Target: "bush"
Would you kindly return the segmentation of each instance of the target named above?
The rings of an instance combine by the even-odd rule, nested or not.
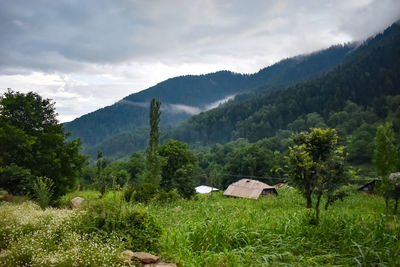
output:
[[[33,182],[32,189],[35,197],[39,205],[42,209],[46,208],[49,204],[51,200],[53,193],[53,188],[54,184],[53,180],[47,177],[37,177],[35,181]]]
[[[6,202],[21,203],[28,201],[30,199],[26,196],[22,196],[20,195],[16,196],[9,193],[5,190],[0,189],[0,202],[2,201]]]
[[[109,199],[101,199],[91,204],[88,208],[87,212],[79,218],[78,226],[77,230],[86,233],[96,233],[104,237],[105,241],[111,235],[115,235],[123,241],[124,245],[127,249],[136,250],[152,251],[154,252],[158,250],[158,240],[161,234],[161,229],[155,221],[147,213],[144,209],[134,207],[130,204]]]
[[[136,202],[147,203],[154,198],[159,191],[157,186],[151,183],[139,183],[141,184],[137,184],[131,185],[126,187],[124,191],[124,197],[127,202],[131,202],[132,201]]]
[[[163,190],[161,190],[156,196],[155,194],[154,200],[161,203],[170,203],[178,200],[182,198],[176,189],[168,192]]]
[[[47,208],[49,209],[43,210],[35,203],[29,201],[21,204],[7,203],[0,204],[0,266],[86,266],[121,266],[118,254],[124,249],[123,244],[119,238],[112,236],[106,242],[99,236],[95,234],[80,234],[75,230],[76,220],[84,211],[80,209],[72,210]]]
[[[70,204],[71,199],[75,198],[76,197],[80,197],[84,198],[88,202],[96,200],[101,196],[101,193],[97,191],[91,190],[87,190],[85,191],[75,191],[67,194],[61,197],[58,201],[58,205],[61,207],[70,207],[71,203]]]

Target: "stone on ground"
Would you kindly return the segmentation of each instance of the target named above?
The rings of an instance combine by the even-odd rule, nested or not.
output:
[[[159,257],[151,254],[150,253],[142,252],[134,252],[132,256],[138,259],[143,263],[156,263],[159,259]]]
[[[85,200],[84,198],[80,197],[76,197],[70,200],[71,204],[71,205],[73,208],[77,208],[81,207],[83,203]]]

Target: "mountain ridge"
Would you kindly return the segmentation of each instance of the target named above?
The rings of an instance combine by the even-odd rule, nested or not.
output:
[[[71,138],[81,138],[85,152],[114,135],[128,131],[134,131],[148,124],[148,109],[146,105],[153,96],[161,100],[163,112],[161,119],[161,125],[176,125],[195,114],[205,111],[208,105],[242,93],[255,93],[285,87],[297,82],[321,75],[338,64],[355,46],[347,44],[335,46],[300,57],[284,59],[253,74],[241,74],[228,71],[222,71],[200,75],[189,75],[170,78],[147,89],[127,96],[114,104],[84,115],[70,122],[64,124],[65,131],[71,132]]]

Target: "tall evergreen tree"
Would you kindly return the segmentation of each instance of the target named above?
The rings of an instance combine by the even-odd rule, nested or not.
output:
[[[153,98],[150,103],[149,119],[150,129],[148,145],[146,152],[146,166],[144,174],[142,178],[142,182],[151,183],[159,186],[161,180],[161,176],[162,158],[158,155],[159,135],[160,137],[159,125],[161,112],[160,109],[161,103],[158,99]]]

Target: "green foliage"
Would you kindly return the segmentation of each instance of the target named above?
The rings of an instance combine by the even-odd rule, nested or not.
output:
[[[11,165],[0,166],[0,186],[8,190],[10,193],[15,194],[29,193],[30,189],[31,189],[32,177],[30,170],[17,165],[13,163],[9,164]]]
[[[143,155],[139,153],[135,152],[137,153],[132,153],[129,160],[128,171],[130,175],[132,180],[136,180],[143,171],[144,171],[145,167],[145,159]]]
[[[378,126],[376,134],[375,143],[375,148],[373,158],[373,163],[377,171],[378,175],[385,179],[390,173],[395,171],[399,160],[399,152],[397,148],[394,143],[394,134],[391,123],[385,123],[387,124]]]
[[[175,188],[174,190],[168,191],[162,190],[157,193],[153,199],[154,202],[162,203],[170,203],[175,202],[181,199],[181,197],[179,193]]]
[[[161,178],[161,169],[163,165],[163,162],[158,152],[159,140],[160,133],[159,132],[159,124],[161,112],[160,109],[161,103],[158,99],[153,98],[150,103],[150,112],[149,119],[150,129],[148,146],[146,152],[146,159],[145,170],[143,174],[141,182],[152,183],[159,187]]]
[[[133,151],[145,149],[148,136],[148,129],[143,128],[147,125],[148,108],[141,103],[147,103],[154,97],[166,103],[175,103],[198,107],[203,107],[232,95],[236,95],[240,92],[253,93],[240,95],[236,98],[246,99],[259,93],[279,88],[283,88],[319,75],[331,69],[342,61],[354,47],[353,45],[338,45],[318,52],[293,58],[285,59],[256,73],[250,75],[234,73],[227,71],[221,71],[204,75],[190,75],[171,78],[143,91],[128,96],[114,105],[103,108],[65,124],[66,129],[72,132],[73,137],[79,137],[83,140],[84,152],[95,159],[97,150],[103,151],[106,157],[114,159],[127,156]],[[167,106],[160,122],[165,126],[169,124],[174,126],[190,117],[190,113],[178,112],[172,107]],[[232,136],[229,127],[233,126],[228,119],[224,123],[223,130],[217,122],[209,132],[208,138],[213,139],[217,137],[224,142],[229,141]],[[245,116],[240,112],[228,113],[226,117],[234,116],[239,119]],[[208,137],[193,130],[190,134],[203,138]],[[168,136],[183,141],[190,141],[176,136]],[[245,106],[240,110],[246,112],[250,108]],[[166,126],[163,132],[167,132]]]
[[[86,213],[83,214],[78,220],[77,230],[86,233],[96,233],[101,236],[106,240],[111,236],[115,235],[122,240],[125,248],[135,251],[143,251],[154,252],[158,250],[158,240],[161,234],[161,228],[147,212],[143,209],[132,206],[122,201],[117,197],[111,198],[99,200],[90,204]]]
[[[2,148],[0,151],[0,186],[16,194],[23,194],[27,192],[31,186],[34,177],[44,176],[51,177],[54,182],[54,190],[55,196],[60,196],[75,185],[76,178],[85,161],[85,157],[79,154],[80,148],[80,140],[65,141],[67,136],[62,129],[62,125],[57,122],[53,103],[48,99],[43,99],[38,94],[31,92],[25,94],[9,90],[0,97],[0,143]]]
[[[290,147],[289,156],[287,157],[288,163],[288,176],[291,184],[300,190],[307,201],[307,208],[311,208],[312,202],[312,195],[315,194],[316,198],[316,203],[315,208],[316,212],[315,221],[317,223],[319,219],[319,206],[322,195],[325,194],[329,200],[328,203],[332,201],[335,191],[346,182],[348,177],[345,174],[343,148],[337,145],[338,137],[335,130],[329,128],[325,130],[317,128],[313,128],[309,133],[302,132],[294,136],[295,147]],[[325,205],[327,209],[329,204]]]
[[[225,176],[222,182],[222,186],[225,188],[237,179],[234,175],[247,176],[255,176],[262,177],[266,175],[269,176],[271,168],[273,167],[272,163],[274,156],[273,152],[259,143],[259,142],[251,144],[247,142],[244,142],[227,155],[224,171],[228,174],[234,176]]]
[[[387,124],[378,126],[375,139],[375,148],[373,158],[373,163],[379,176],[381,176],[384,181],[390,173],[395,171],[398,163],[398,149],[394,143],[394,134],[393,129],[391,123],[385,123]]]
[[[37,177],[32,186],[33,193],[39,205],[42,209],[48,207],[52,199],[53,194],[53,190],[54,184],[53,180],[47,177]]]
[[[398,48],[400,43],[400,28],[399,24],[393,24],[390,28],[351,52],[344,62],[332,71],[313,79],[291,86],[285,90],[277,90],[253,96],[243,97],[220,107],[194,116],[184,123],[169,136],[173,138],[190,143],[198,142],[207,145],[218,143],[225,143],[238,138],[245,138],[252,142],[274,136],[277,131],[287,129],[297,132],[303,130],[309,126],[325,128],[324,124],[335,128],[340,125],[339,133],[344,138],[358,128],[363,122],[371,124],[383,119],[387,116],[396,120],[397,125],[400,125],[399,118],[388,113],[400,114],[395,101],[393,106],[385,97],[400,95],[400,52]],[[348,101],[353,102],[353,107],[348,105]],[[369,147],[366,152],[371,152]]]
[[[94,233],[88,234],[82,234],[76,230],[76,220],[81,217],[82,210],[58,209],[49,208],[43,211],[38,205],[31,202],[25,202],[20,204],[0,204],[0,248],[0,265],[13,267],[22,266],[121,266],[118,257],[119,252],[125,249],[124,244],[119,237],[112,235],[105,241],[101,236]]]
[[[157,252],[168,262],[174,262],[182,266],[350,266],[356,265],[371,266],[399,266],[400,253],[398,239],[400,235],[400,226],[398,217],[384,215],[384,204],[380,196],[368,196],[354,192],[340,203],[333,203],[330,209],[321,211],[323,215],[317,227],[309,225],[306,211],[302,210],[303,198],[295,189],[278,189],[279,196],[275,198],[261,198],[257,200],[226,198],[219,193],[208,195],[201,195],[191,200],[179,200],[170,205],[160,205],[152,202],[146,206],[146,214],[156,215],[159,226],[163,229],[162,235],[157,234]],[[118,229],[123,229],[126,221],[141,221],[143,209],[128,205],[120,209],[119,198],[115,195],[109,198],[102,208],[96,209],[87,225],[100,221],[107,221],[109,229],[117,229],[116,233],[112,234],[93,229],[84,229],[92,232],[83,234],[79,223],[86,210],[55,209],[51,208],[44,210],[31,202],[19,204],[0,204],[0,232],[0,266],[122,266],[117,254],[126,249],[127,240]],[[129,225],[129,230],[136,234],[135,227]],[[129,208],[125,215],[124,208]]]
[[[399,163],[399,150],[394,143],[394,134],[391,122],[384,125],[378,126],[375,139],[375,148],[373,158],[373,163],[376,169],[378,174],[381,178],[379,189],[380,193],[384,196],[386,205],[386,209],[388,212],[389,204],[389,198],[395,196],[396,188],[396,181],[391,181],[389,178],[389,174],[396,171]],[[396,202],[396,208],[397,206],[397,200]]]
[[[256,200],[226,198],[219,194],[199,196],[198,200],[181,202],[172,206],[149,205],[149,212],[157,214],[166,233],[161,239],[161,249],[170,259],[184,266],[295,266],[349,266],[356,265],[359,260],[364,266],[375,265],[397,266],[400,254],[397,239],[400,235],[399,221],[396,217],[381,215],[384,208],[380,198],[361,195],[355,193],[346,198],[340,203],[334,203],[328,211],[324,211],[318,226],[309,225],[306,211],[302,211],[303,201],[302,197],[296,190],[278,189],[279,198],[263,198]]]
[[[182,197],[188,198],[195,193],[194,187],[195,183],[195,179],[194,175],[197,169],[197,160],[194,154],[188,149],[188,145],[184,143],[174,140],[170,140],[165,143],[159,148],[159,155],[164,158],[166,162],[164,166],[162,167],[161,172],[162,179],[160,184],[163,189],[167,191],[171,190],[176,189]]]
[[[58,201],[58,205],[63,208],[65,208],[70,207],[71,203],[70,202],[73,198],[77,197],[81,197],[85,199],[85,201],[91,202],[96,200],[100,198],[101,194],[99,191],[87,190],[83,191],[75,191],[68,193],[60,198]]]
[[[106,177],[104,171],[109,162],[107,159],[103,158],[102,153],[101,151],[98,151],[96,165],[96,174],[93,178],[92,176],[93,182],[93,186],[96,190],[100,191],[102,195],[104,194],[107,188],[107,184]]]
[[[124,189],[124,197],[125,201],[129,202],[133,201],[136,202],[147,203],[154,198],[159,191],[159,187],[156,185],[152,183],[141,183],[139,184],[135,184],[127,186]]]

